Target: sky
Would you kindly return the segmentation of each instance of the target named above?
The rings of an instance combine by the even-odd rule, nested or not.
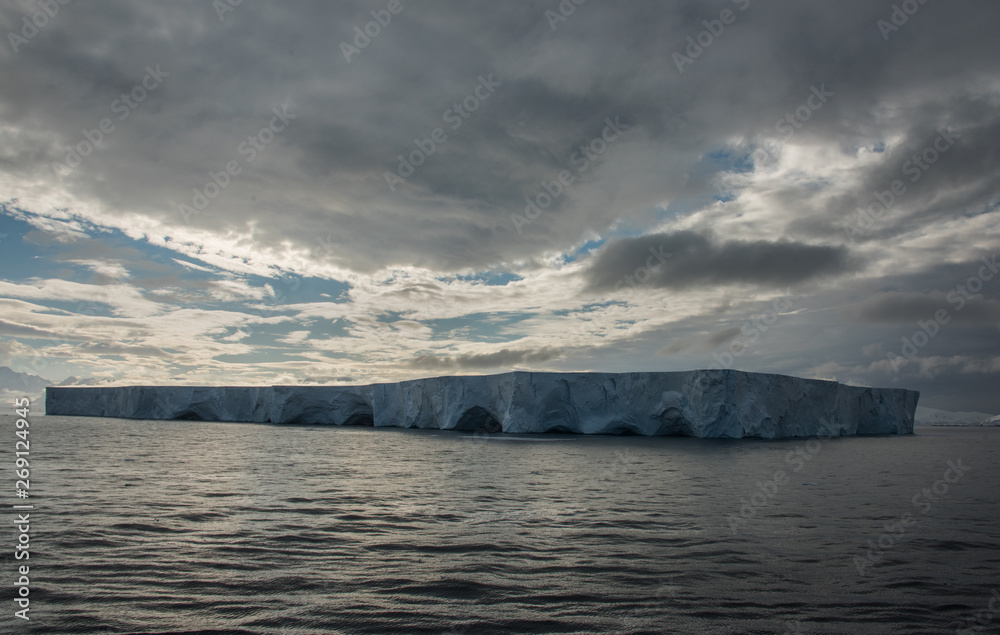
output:
[[[1000,6],[994,0],[684,1],[519,0],[504,2],[227,0],[60,2],[0,0],[0,365],[59,381],[123,384],[355,384],[452,374],[489,374],[513,370],[626,372],[727,368],[920,390],[922,406],[1000,413],[1000,64]]]

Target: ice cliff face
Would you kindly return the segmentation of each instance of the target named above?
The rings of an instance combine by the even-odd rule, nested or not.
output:
[[[150,386],[108,387],[49,387],[46,391],[46,414],[137,418],[381,426],[517,433],[559,432],[597,434],[675,435],[734,438],[778,438],[822,435],[911,434],[919,392],[905,390],[852,387],[833,382],[730,370],[697,371],[649,373],[544,373],[514,372],[497,375],[442,377],[364,386],[189,387]]]

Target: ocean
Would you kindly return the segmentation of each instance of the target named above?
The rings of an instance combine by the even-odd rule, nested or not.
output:
[[[14,416],[0,416],[9,485],[2,578],[7,590],[0,630],[5,633],[483,634],[488,633],[917,633],[1000,632],[1000,428],[918,428],[915,436],[762,440],[478,434],[445,431],[30,416],[30,497],[14,498]],[[31,504],[29,560],[15,560],[16,504]],[[17,619],[18,566],[29,564],[29,620]]]

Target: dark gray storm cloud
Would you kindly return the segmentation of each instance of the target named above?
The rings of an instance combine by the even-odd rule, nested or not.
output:
[[[742,284],[778,287],[800,283],[818,277],[843,273],[851,267],[848,251],[842,246],[821,246],[782,241],[720,241],[689,230],[670,234],[650,234],[636,238],[622,239],[602,249],[588,269],[589,289],[593,291],[641,287],[681,289],[698,285],[717,285]]]
[[[997,182],[993,167],[1000,163],[1000,148],[995,141],[1000,135],[1000,117],[994,100],[970,92],[938,97],[934,103],[926,104],[925,110],[914,112],[902,141],[886,151],[886,161],[867,172],[863,181],[850,193],[835,198],[817,214],[804,216],[791,221],[789,228],[804,235],[825,236],[840,234],[852,242],[881,242],[911,230],[915,226],[928,225],[951,217],[957,212],[968,214],[982,213],[995,207]]]
[[[995,324],[1000,327],[1000,301],[985,299],[979,296],[952,291],[948,294],[938,293],[927,295],[911,293],[888,293],[868,300],[858,305],[845,310],[845,315],[854,319],[871,323],[912,323],[932,319],[939,311],[943,311],[949,322],[953,320],[957,323],[976,324]]]
[[[410,3],[347,61],[341,43],[350,44],[383,2],[243,3],[220,16],[210,2],[66,4],[30,41],[2,48],[0,112],[6,125],[0,163],[10,175],[47,181],[114,214],[139,213],[162,224],[221,234],[253,228],[260,247],[294,246],[321,260],[359,271],[409,263],[447,271],[492,266],[567,248],[588,232],[602,232],[623,219],[649,224],[649,210],[665,200],[711,195],[715,173],[693,167],[707,154],[761,134],[776,136],[775,122],[808,99],[811,86],[823,85],[835,94],[796,138],[819,139],[844,151],[902,136],[892,151],[902,161],[943,127],[962,135],[958,146],[925,181],[926,187],[951,182],[950,207],[973,207],[985,200],[990,186],[978,168],[995,163],[996,108],[986,92],[968,89],[972,79],[992,75],[1000,47],[990,30],[1000,9],[994,2],[928,3],[887,41],[877,24],[892,8],[871,2],[714,2],[586,3],[553,29],[544,12],[558,9],[559,2]],[[892,165],[873,175],[858,193],[835,204],[827,216],[803,212],[788,228],[806,234],[824,232],[894,176]],[[510,218],[565,169],[575,180],[527,230],[519,233]],[[618,116],[631,129],[582,170],[571,162],[578,148],[601,134],[604,118]],[[723,9],[735,10],[736,20],[689,65],[678,68],[675,58]],[[233,159],[244,169],[203,212],[185,220],[179,212]],[[266,126],[276,105],[296,117],[248,165],[239,145]],[[115,127],[79,166],[57,178],[52,169],[105,118]],[[448,137],[393,192],[385,179],[438,128]],[[8,1],[2,4],[0,31],[15,33],[36,5]],[[500,84],[475,110],[456,120],[453,108],[474,92],[481,76]],[[138,92],[149,66],[166,74],[155,88]],[[926,201],[907,213],[923,218],[944,212]],[[120,100],[134,91],[143,97],[125,110]],[[885,105],[900,103],[887,117]]]

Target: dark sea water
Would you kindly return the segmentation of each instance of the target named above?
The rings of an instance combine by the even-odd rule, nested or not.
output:
[[[31,418],[30,623],[15,618],[14,512],[4,511],[3,633],[375,633],[950,633],[980,624],[981,632],[1000,632],[993,592],[1000,593],[1000,429],[919,428],[914,436],[772,441],[548,435],[487,437],[438,431],[123,420],[36,416]],[[14,504],[14,417],[1,417],[9,503]]]

